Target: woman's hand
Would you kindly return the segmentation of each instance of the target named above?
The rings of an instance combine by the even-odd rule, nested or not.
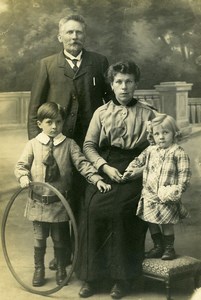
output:
[[[28,176],[23,176],[20,178],[20,182],[19,180],[21,188],[24,188],[29,186],[30,185],[30,181]]]
[[[107,192],[111,190],[111,185],[109,184],[107,184],[101,180],[100,179],[97,183],[97,187],[100,192],[103,193]]]
[[[103,172],[108,175],[108,176],[111,180],[119,183],[120,181],[121,183],[122,174],[118,171],[119,170],[106,164],[104,164],[102,168]]]

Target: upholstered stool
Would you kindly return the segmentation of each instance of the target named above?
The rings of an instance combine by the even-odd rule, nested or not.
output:
[[[145,259],[143,263],[143,273],[144,277],[145,277],[161,281],[165,283],[167,295],[167,300],[171,299],[170,291],[171,283],[177,280],[186,278],[193,277],[194,279],[195,288],[197,288],[199,284],[199,277],[201,273],[201,261],[192,257],[186,256],[177,256],[175,260],[166,261],[159,259]]]

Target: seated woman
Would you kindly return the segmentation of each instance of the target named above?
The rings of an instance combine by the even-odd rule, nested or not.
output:
[[[124,183],[121,176],[130,162],[135,157],[139,155],[148,145],[146,134],[146,121],[151,120],[155,115],[152,109],[133,98],[133,95],[140,77],[140,72],[138,66],[132,61],[123,61],[110,66],[107,76],[112,88],[114,95],[110,102],[103,105],[96,110],[90,123],[84,144],[83,150],[87,158],[99,171],[105,182],[112,185],[111,191],[103,194],[99,192],[92,186],[88,186],[86,190],[84,207],[80,224],[79,225],[79,238],[80,252],[78,256],[77,271],[78,278],[85,281],[79,293],[80,297],[88,297],[92,295],[96,292],[97,283],[104,280],[111,283],[112,288],[110,294],[112,298],[118,299],[128,293],[134,281],[141,275],[144,250],[144,243],[146,231],[146,224],[135,215],[142,188],[142,176]]]

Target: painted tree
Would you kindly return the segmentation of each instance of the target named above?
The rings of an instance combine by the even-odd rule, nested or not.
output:
[[[59,51],[61,47],[57,40],[58,22],[60,18],[72,12],[82,14],[87,21],[88,29],[86,48],[106,55],[111,63],[121,59],[134,59],[141,69],[142,73],[140,88],[151,88],[163,81],[186,81],[194,83],[193,92],[199,94],[201,63],[201,37],[200,33],[201,23],[201,0],[195,0],[111,0],[104,0],[100,1],[88,0],[1,0],[0,7],[0,74],[3,79],[0,83],[0,91],[30,90],[36,63],[41,58]]]

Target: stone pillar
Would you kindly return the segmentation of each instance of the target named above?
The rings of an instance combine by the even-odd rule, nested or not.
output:
[[[183,135],[188,135],[191,131],[191,127],[189,121],[188,95],[188,93],[191,89],[193,84],[184,82],[183,81],[181,82],[163,82],[158,85],[155,86],[156,91],[159,92],[161,103],[161,111],[174,117]]]

